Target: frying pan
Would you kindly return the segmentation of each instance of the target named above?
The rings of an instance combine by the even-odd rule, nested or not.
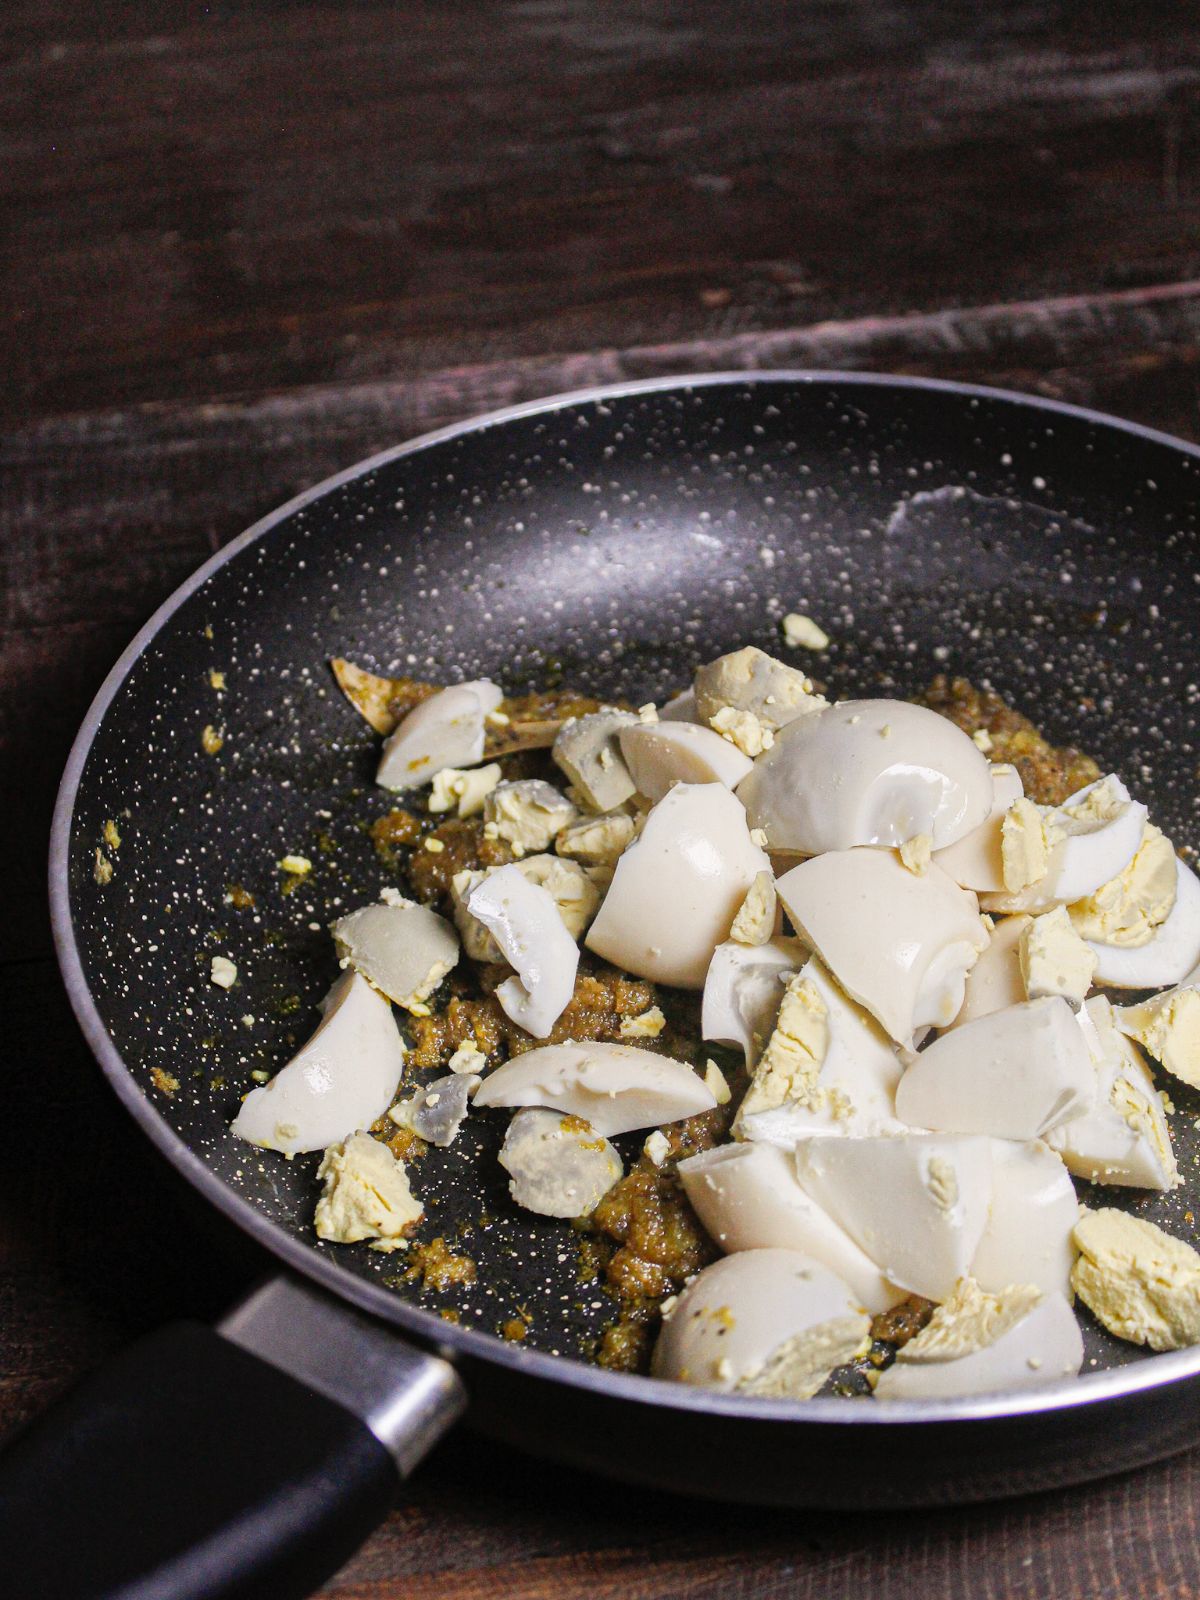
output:
[[[378,741],[331,685],[328,657],[442,681],[490,674],[513,693],[557,679],[637,702],[679,689],[697,661],[748,641],[775,650],[784,611],[814,613],[834,638],[819,667],[831,693],[913,693],[944,669],[987,684],[1125,777],[1179,846],[1196,844],[1198,781],[1190,721],[1200,667],[1195,628],[1198,451],[1175,440],[1074,408],[961,385],[798,373],[707,377],[592,391],[495,414],[385,453],[301,496],[236,539],[177,592],[134,640],[100,691],[71,754],[54,820],[50,884],[58,954],[76,1015],[115,1092],[177,1173],[277,1258],[280,1270],[215,1330],[187,1324],[157,1333],[90,1380],[11,1447],[0,1464],[0,1540],[12,1595],[300,1596],[333,1572],[387,1509],[398,1483],[469,1403],[472,1424],[548,1457],[695,1495],[786,1505],[869,1508],[965,1501],[1077,1481],[1167,1456],[1200,1436],[1200,1349],[1148,1358],[1088,1325],[1084,1377],[1033,1393],[940,1403],[779,1402],[728,1396],[599,1369],[579,1359],[614,1308],[580,1270],[563,1225],[513,1210],[494,1158],[504,1116],[474,1115],[450,1151],[431,1153],[415,1175],[435,1231],[477,1262],[477,1282],[438,1290],[405,1278],[402,1258],[318,1243],[311,1230],[316,1156],[286,1162],[231,1139],[227,1124],[254,1070],[275,1068],[306,1032],[333,969],[325,925],[336,909],[375,898],[385,878],[363,827],[391,803],[370,781]],[[1172,1083],[1180,1167],[1193,1173],[1200,1095]],[[1126,1201],[1188,1238],[1192,1181],[1180,1193]],[[275,863],[289,851],[311,857],[315,871],[287,896]],[[213,953],[233,955],[240,980],[227,992],[206,981]],[[109,819],[122,837],[107,884],[94,871]],[[495,1336],[519,1309],[530,1317],[523,1345]],[[251,891],[253,909],[227,903],[231,883]],[[201,745],[206,725],[224,737],[215,754]]]

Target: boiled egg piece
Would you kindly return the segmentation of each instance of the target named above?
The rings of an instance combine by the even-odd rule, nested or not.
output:
[[[509,1126],[497,1159],[510,1175],[509,1191],[515,1202],[528,1210],[551,1217],[574,1218],[590,1215],[604,1195],[622,1176],[623,1168],[619,1152],[592,1128],[557,1111],[537,1108],[518,1110]]]
[[[982,1289],[997,1293],[1014,1283],[1030,1283],[1045,1293],[1061,1293],[1069,1302],[1072,1298],[1070,1274],[1077,1253],[1071,1235],[1078,1219],[1079,1206],[1072,1180],[1061,1157],[1041,1141],[1022,1143],[994,1138],[991,1145],[992,1187],[988,1219],[970,1270]]]
[[[992,1184],[990,1139],[915,1133],[909,1136],[844,1139],[817,1138],[805,1141],[796,1148],[796,1173],[804,1190],[837,1221],[892,1282],[929,1299],[944,1300],[968,1270],[988,1222]]]
[[[776,1023],[733,1124],[735,1138],[761,1140],[791,1148],[802,1138],[819,1135],[866,1136],[907,1130],[896,1114],[895,1096],[902,1069],[895,1049],[876,1022],[844,994],[815,956],[788,980]]]
[[[757,873],[770,870],[768,858],[751,840],[743,806],[725,785],[678,783],[651,809],[641,833],[619,858],[613,880],[585,941],[593,952],[634,974],[681,988],[702,989],[715,948],[727,939],[734,920]]]
[[[1000,893],[986,893],[981,902],[988,911],[1042,911],[1053,905],[1081,900],[1123,873],[1141,846],[1147,817],[1146,806],[1132,800],[1120,777],[1112,773],[1082,788],[1057,807],[1040,807],[1023,800],[1016,801],[1003,820],[1006,886]]]
[[[514,864],[490,872],[470,893],[466,911],[491,933],[506,960],[514,967],[517,975],[502,982],[495,991],[497,1001],[513,1022],[535,1037],[546,1038],[573,995],[579,952],[574,940],[566,928],[552,893],[529,880]]]
[[[1023,786],[1016,768],[1006,764],[993,764],[991,768],[992,800],[988,815],[980,825],[954,843],[934,852],[933,861],[962,887],[977,891],[1003,891],[1005,887],[1001,849],[1001,834],[1003,818],[1015,801],[1023,796]]]
[[[747,1065],[756,1060],[771,1033],[782,999],[784,981],[805,962],[809,953],[797,939],[778,937],[755,947],[731,941],[716,946],[706,976],[702,1002],[701,1033],[703,1040],[742,1049]]]
[[[860,1304],[873,1314],[887,1309],[904,1297],[904,1291],[887,1283],[877,1266],[800,1186],[789,1154],[769,1144],[734,1144],[715,1147],[679,1162],[677,1172],[688,1199],[710,1235],[726,1254],[757,1248],[779,1247],[802,1251],[845,1281]]]
[[[892,852],[857,847],[817,856],[791,869],[777,880],[776,891],[802,939],[816,951],[846,993],[873,1014],[892,1038],[910,1048],[915,1030],[924,1025],[944,1027],[955,1018],[962,1004],[966,975],[989,940],[973,894],[959,887],[935,865],[919,875],[909,871]]]
[[[661,799],[676,782],[696,784],[720,783],[733,790],[752,768],[752,760],[714,730],[683,721],[639,723],[620,729],[619,736],[620,749],[638,792],[653,802]]]
[[[694,688],[688,688],[673,697],[658,708],[659,721],[678,721],[686,723],[700,723],[700,718],[697,709]]]
[[[945,1033],[918,1054],[900,1080],[895,1099],[897,1115],[912,1126],[945,1132],[987,1134],[1014,1140],[1030,1140],[1088,1110],[1096,1097],[1096,1077],[1086,1043],[1068,1001],[1054,996],[1010,1006]]]
[[[1077,1018],[1089,1046],[1097,1079],[1096,1099],[1090,1110],[1050,1131],[1045,1141],[1060,1154],[1072,1175],[1095,1182],[1168,1191],[1180,1181],[1164,1111],[1147,1065],[1136,1045],[1120,1033],[1114,1023],[1112,1005],[1101,995],[1088,1000]]]
[[[870,1320],[846,1283],[809,1255],[790,1249],[753,1249],[726,1256],[701,1271],[679,1297],[659,1335],[652,1360],[651,1375],[724,1391],[778,1398],[805,1399],[816,1393],[834,1368],[857,1358],[868,1349]]]
[[[488,680],[476,680],[439,691],[412,709],[385,740],[375,782],[393,791],[414,788],[430,783],[439,771],[449,767],[470,767],[482,761],[485,735],[484,718],[501,703],[502,691]]]
[[[1077,1375],[1083,1360],[1082,1335],[1067,1298],[1056,1292],[1043,1292],[1031,1284],[1011,1284],[992,1294],[965,1278],[917,1336],[901,1348],[893,1365],[880,1374],[874,1389],[877,1400],[915,1400],[959,1398],[972,1395],[1033,1388]]]
[[[253,1144],[288,1154],[327,1148],[372,1125],[391,1104],[404,1069],[405,1050],[389,1004],[363,976],[350,969],[335,982],[325,1000],[322,1019],[312,1036],[270,1082],[248,1093],[232,1125],[233,1134]]]
[[[1033,919],[1021,914],[1002,918],[994,924],[986,946],[966,976],[962,1007],[946,1029],[956,1029],[978,1018],[1020,1003],[1027,998],[1020,960],[1020,946],[1022,935]]]
[[[689,1066],[672,1058],[633,1047],[604,1042],[570,1043],[534,1048],[504,1063],[487,1077],[473,1100],[476,1106],[538,1106],[581,1117],[605,1138],[682,1119],[714,1109],[717,1102],[712,1092]]]
[[[886,700],[844,701],[787,724],[738,789],[753,826],[765,830],[769,848],[815,854],[863,845],[898,846],[923,834],[929,837],[935,850],[951,845],[985,823],[993,805],[994,788],[989,764],[967,735],[936,712],[903,702]]]
[[[1097,959],[1095,982],[1122,988],[1155,988],[1180,983],[1200,960],[1200,878],[1177,857],[1176,862],[1176,891],[1174,904],[1167,918],[1158,926],[1148,943],[1132,947],[1087,941]]]
[[[451,924],[425,906],[400,900],[367,906],[343,916],[330,926],[339,958],[360,973],[392,1001],[410,1010],[419,1008],[459,959],[459,940]]]

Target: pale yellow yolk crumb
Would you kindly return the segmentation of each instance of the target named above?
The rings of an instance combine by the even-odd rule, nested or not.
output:
[[[760,946],[768,942],[774,934],[777,915],[777,896],[773,878],[769,872],[763,871],[756,875],[745,898],[734,919],[729,936],[730,940],[748,946]]]
[[[724,738],[749,757],[753,758],[772,748],[775,742],[775,732],[752,711],[738,709],[732,706],[723,706],[710,720],[710,726]]]
[[[813,982],[796,973],[787,983],[775,1028],[764,1051],[738,1113],[738,1121],[752,1114],[792,1102],[815,1110],[823,1100],[817,1079],[829,1047],[828,1011],[825,1002]]]
[[[1041,1300],[1041,1291],[1033,1285],[1010,1285],[996,1293],[985,1292],[974,1279],[964,1278],[958,1281],[947,1300],[936,1308],[928,1324],[917,1336],[902,1347],[896,1359],[911,1362],[938,1362],[962,1359],[992,1345],[1026,1316]]]
[[[1023,796],[1015,802],[1004,815],[1001,825],[1001,848],[1003,875],[1006,890],[1011,893],[1019,892],[1045,877],[1049,867],[1050,853],[1055,840],[1044,811]]]
[[[932,854],[932,837],[928,834],[923,833],[917,835],[900,845],[898,853],[904,866],[915,875],[920,876],[924,874],[930,865]]]

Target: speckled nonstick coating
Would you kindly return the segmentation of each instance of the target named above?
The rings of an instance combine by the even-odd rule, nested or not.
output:
[[[833,637],[826,655],[799,658],[837,693],[914,693],[942,670],[994,687],[1056,739],[1073,741],[1120,774],[1179,846],[1200,843],[1193,705],[1197,696],[1198,453],[1180,443],[1077,411],[987,391],[880,378],[799,374],[707,379],[569,397],[456,428],[363,465],[267,519],[219,555],[151,621],[106,683],[72,757],[56,822],[52,884],[63,969],[84,1029],[121,1097],[188,1179],[292,1265],[467,1362],[676,1410],[779,1419],[797,1411],[618,1376],[537,1355],[575,1356],[615,1312],[603,1291],[581,1283],[570,1229],[514,1208],[494,1156],[507,1115],[475,1113],[449,1152],[432,1151],[413,1173],[429,1213],[419,1233],[454,1238],[479,1264],[475,1286],[436,1296],[403,1281],[404,1257],[317,1243],[311,1229],[317,1155],[288,1162],[231,1139],[227,1126],[254,1069],[275,1070],[314,1023],[313,1007],[336,971],[326,923],[389,882],[363,827],[394,802],[371,782],[379,741],[334,687],[326,662],[338,653],[372,669],[446,681],[487,674],[513,692],[544,686],[549,675],[598,693],[652,699],[683,686],[697,662],[749,641],[780,654],[783,613],[811,612]],[[1172,1082],[1172,1129],[1186,1185],[1172,1197],[1127,1197],[1139,1212],[1191,1237],[1200,1095]],[[1073,1386],[1072,1402],[1200,1371],[1200,1353],[1147,1360],[1088,1326],[1088,1361],[1101,1367],[1136,1361],[1138,1372]],[[110,817],[122,835],[109,884],[94,881],[95,852]],[[890,1415],[992,1415],[1056,1403],[1045,1398]],[[312,858],[314,873],[288,896],[276,864],[289,851]],[[493,1336],[521,1307],[530,1313],[529,1339],[519,1350]],[[213,953],[234,958],[239,981],[226,992],[207,978]],[[224,902],[232,882],[254,893],[253,912]],[[846,1421],[891,1408],[840,1403]],[[201,748],[206,725],[224,733],[216,755]]]

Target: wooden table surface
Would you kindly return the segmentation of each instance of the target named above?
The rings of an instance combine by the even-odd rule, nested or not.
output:
[[[10,0],[0,13],[0,667],[5,833],[0,998],[7,1042],[0,1126],[0,1425],[15,1426],[90,1362],[165,1316],[218,1314],[252,1270],[163,1183],[104,1091],[70,1018],[51,955],[42,877],[48,814],[71,736],[102,676],[138,624],[204,557],[283,497],[374,450],[485,407],[599,381],[708,368],[811,365],[969,377],[1093,404],[1192,437],[1200,436],[1200,15],[1187,8],[1058,3],[992,8],[946,0],[733,4],[731,0],[471,0],[423,8],[377,0],[215,0],[203,5]],[[673,1596],[1185,1597],[1200,1594],[1200,1454],[1086,1489],[985,1508],[872,1518],[712,1509],[589,1481],[461,1433],[436,1452],[388,1523],[325,1592],[332,1597]]]

